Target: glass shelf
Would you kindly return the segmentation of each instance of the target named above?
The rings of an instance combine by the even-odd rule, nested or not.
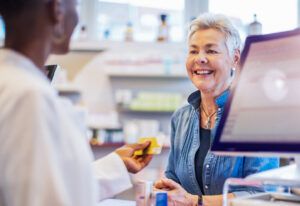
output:
[[[168,79],[188,79],[187,75],[185,74],[175,74],[177,73],[172,74],[156,73],[128,73],[130,72],[126,73],[112,72],[107,74],[110,76],[108,77],[113,78],[153,78]]]
[[[114,142],[116,143],[110,142],[112,143],[101,143],[97,145],[90,144],[92,149],[103,148],[117,147],[117,148],[125,145],[127,143],[123,142]],[[165,149],[165,148],[167,149],[171,147],[168,145],[163,145],[163,149]]]
[[[97,145],[91,144],[92,149],[93,148],[105,148],[116,147],[120,147],[124,145],[126,143],[122,142],[114,142],[116,143],[110,142],[112,143],[105,143],[95,144]]]

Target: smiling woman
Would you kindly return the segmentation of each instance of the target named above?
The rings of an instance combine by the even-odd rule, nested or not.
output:
[[[180,205],[196,205],[204,203],[205,206],[217,206],[222,205],[222,191],[225,180],[230,177],[242,177],[271,168],[278,167],[278,160],[274,158],[223,157],[213,154],[210,150],[215,134],[217,128],[230,92],[230,87],[235,77],[235,69],[238,69],[240,57],[240,49],[241,41],[237,31],[228,18],[222,15],[204,14],[197,18],[191,23],[188,41],[189,48],[186,63],[186,67],[189,78],[197,89],[197,91],[191,94],[188,99],[189,104],[179,109],[174,113],[171,124],[171,151],[167,168],[165,174],[170,180],[161,180],[156,183],[156,188],[161,189],[165,188],[169,189],[169,193],[170,199],[173,204],[180,203]],[[256,188],[244,188],[240,187],[231,191],[229,197],[237,196],[246,193],[256,192]]]

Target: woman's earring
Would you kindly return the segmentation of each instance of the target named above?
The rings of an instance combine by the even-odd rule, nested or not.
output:
[[[232,78],[235,74],[235,70],[237,70],[233,67],[232,69],[231,67],[231,74],[230,74]]]

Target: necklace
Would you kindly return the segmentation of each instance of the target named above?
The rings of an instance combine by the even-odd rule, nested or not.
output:
[[[217,110],[212,113],[209,115],[207,113],[204,109],[202,104],[201,103],[200,107],[203,111],[206,117],[205,128],[206,129],[210,129],[211,127],[211,118],[216,114]]]

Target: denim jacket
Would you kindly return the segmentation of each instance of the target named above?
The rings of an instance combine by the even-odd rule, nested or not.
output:
[[[184,106],[176,111],[172,116],[171,125],[171,147],[168,164],[165,174],[167,178],[171,179],[182,185],[186,191],[192,194],[202,195],[201,191],[196,178],[195,169],[195,155],[200,145],[199,130],[199,106],[201,101],[200,92],[196,91],[189,96],[188,101],[189,105]],[[204,161],[202,177],[203,179],[204,195],[215,195],[222,194],[223,186],[226,179],[230,177],[243,178],[251,174],[278,167],[279,166],[279,162],[278,158],[239,157],[218,156],[209,151]],[[229,89],[216,98],[216,103],[218,108],[215,126],[211,131],[211,139],[215,136],[216,129],[219,123],[224,107],[229,95]],[[240,195],[246,192],[251,192],[244,188],[241,187],[234,190],[235,195]]]

